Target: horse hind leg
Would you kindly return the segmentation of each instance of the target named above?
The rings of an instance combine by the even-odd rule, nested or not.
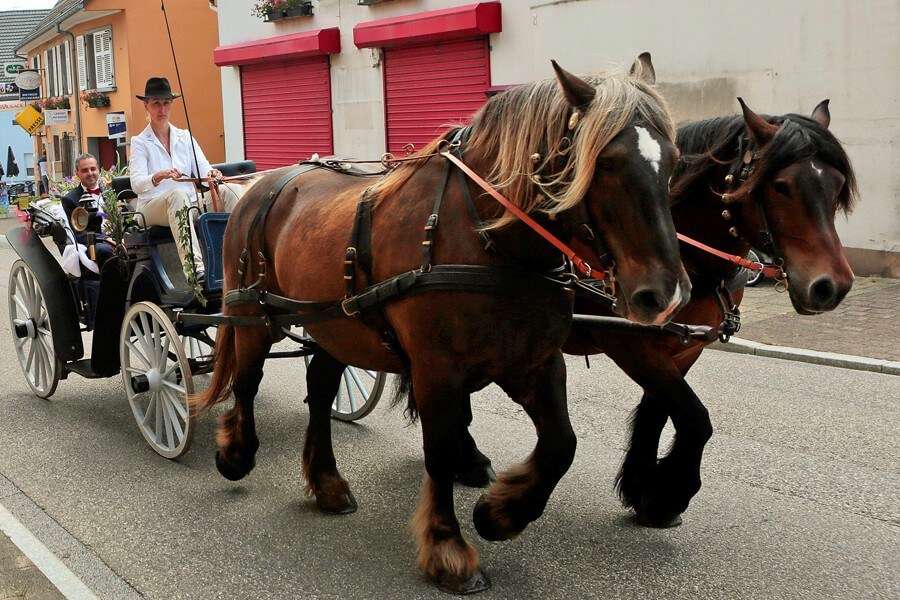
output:
[[[460,431],[461,456],[460,466],[455,476],[456,481],[467,487],[480,488],[486,488],[497,479],[490,459],[480,451],[469,430],[473,419],[471,407],[471,396],[467,396],[463,406],[463,416]]]
[[[483,538],[493,541],[505,540],[516,536],[531,522],[540,517],[552,492],[573,461],[577,440],[568,417],[565,386],[565,364],[561,353],[555,353],[545,364],[522,378],[498,383],[514,400],[522,405],[535,425],[538,433],[538,442],[533,452],[523,464],[499,475],[497,480],[476,504],[473,516],[476,529]]]
[[[307,368],[307,400],[310,416],[303,452],[303,468],[307,483],[307,494],[315,496],[317,505],[322,511],[335,514],[346,514],[354,512],[357,508],[357,504],[350,490],[349,484],[338,471],[334,455],[331,431],[331,408],[339,387],[346,365],[338,361],[322,349],[317,348]]]
[[[268,331],[264,328],[234,327],[236,364],[240,366],[235,370],[232,390],[235,397],[234,407],[220,416],[217,437],[216,467],[223,476],[232,481],[240,480],[255,467],[255,456],[259,446],[259,441],[256,433],[254,413],[254,402],[263,374],[263,365],[272,343]]]

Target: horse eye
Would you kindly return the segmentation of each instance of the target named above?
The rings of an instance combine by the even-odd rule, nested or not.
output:
[[[605,171],[614,171],[614,160],[607,158],[599,158],[597,164],[599,169]]]
[[[785,196],[790,197],[790,190],[789,186],[785,183],[781,181],[776,181],[772,183],[772,187],[776,193]]]

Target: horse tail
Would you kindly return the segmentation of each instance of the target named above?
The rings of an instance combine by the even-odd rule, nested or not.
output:
[[[396,384],[393,397],[391,403],[391,407],[399,405],[405,396],[407,400],[404,414],[407,418],[410,424],[415,423],[418,419],[418,411],[413,391],[411,374],[408,370],[399,374],[396,379]]]
[[[217,330],[212,382],[207,390],[201,393],[192,395],[190,399],[190,403],[195,414],[201,414],[207,411],[215,405],[227,399],[232,392],[233,382],[233,375],[236,369],[236,362],[234,325],[220,325]]]

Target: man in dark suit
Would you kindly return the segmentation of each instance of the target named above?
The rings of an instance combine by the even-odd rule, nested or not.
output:
[[[72,222],[73,210],[82,205],[81,200],[90,197],[92,201],[92,206],[102,210],[102,196],[99,184],[99,170],[96,158],[89,154],[82,154],[75,160],[75,173],[81,183],[62,198],[62,205],[77,242],[88,247],[88,236],[86,231],[79,232],[75,229]],[[114,253],[112,245],[108,244],[107,236],[101,230],[95,233],[95,261],[99,269]]]

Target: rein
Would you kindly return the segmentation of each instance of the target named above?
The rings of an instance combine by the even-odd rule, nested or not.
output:
[[[568,246],[539,224],[527,214],[508,200],[463,162],[448,150],[444,150],[438,153],[454,164],[473,181],[525,224],[563,253],[572,263],[575,268],[583,275],[591,279],[595,271],[585,260],[580,257]],[[612,273],[605,272],[606,279],[612,279]]]
[[[780,279],[785,276],[783,270],[779,267],[766,266],[761,263],[751,261],[736,255],[726,253],[682,234],[677,232],[677,236],[680,241],[684,242],[715,256],[726,260],[734,264],[756,272],[761,272],[765,275],[776,279]]]

